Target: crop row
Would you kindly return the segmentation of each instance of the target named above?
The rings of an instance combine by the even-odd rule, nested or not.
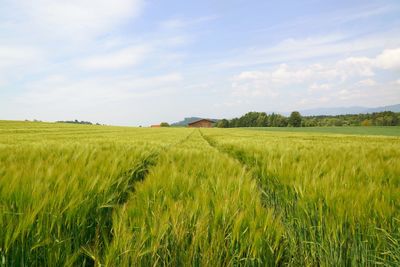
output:
[[[189,129],[137,129],[133,128],[34,123],[9,123],[3,128],[0,121],[0,230],[0,265],[11,266],[148,266],[152,265],[173,266],[372,266],[376,265],[397,266],[400,262],[400,139],[387,137],[329,136],[318,134],[279,133],[226,129],[193,130]]]
[[[177,131],[172,135],[161,131],[157,132],[146,130],[141,131],[106,127],[92,130],[84,127],[63,127],[57,128],[53,125],[34,124],[20,125],[0,129],[0,230],[0,263],[7,266],[36,266],[93,265],[93,260],[85,252],[87,247],[96,247],[96,251],[104,251],[113,238],[112,213],[128,199],[136,181],[143,179],[149,168],[155,164],[158,155],[168,147],[187,137],[187,132]]]
[[[113,219],[116,233],[103,262],[107,265],[128,266],[229,266],[233,265],[272,266],[281,264],[284,246],[283,239],[283,227],[275,217],[272,210],[263,207],[257,184],[239,162],[213,148],[196,131],[187,141],[161,155],[157,165],[150,172],[144,181],[135,187],[135,193]],[[94,254],[93,258],[102,258]]]
[[[237,159],[251,170],[263,194],[263,202],[266,207],[272,207],[284,226],[286,240],[288,245],[285,251],[285,263],[294,266],[371,266],[375,265],[396,266],[400,263],[400,143],[398,138],[381,137],[333,136],[279,133],[258,133],[243,131],[205,131],[205,136],[210,143],[222,151]]]

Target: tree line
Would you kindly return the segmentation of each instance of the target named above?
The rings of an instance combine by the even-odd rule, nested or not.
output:
[[[62,123],[77,124],[92,125],[101,125],[98,123],[93,123],[89,121],[83,121],[73,120],[71,121],[58,121],[55,123]]]
[[[356,114],[338,115],[332,116],[328,115],[310,116],[302,116],[298,111],[294,111],[287,117],[277,113],[268,114],[264,112],[249,112],[240,117],[231,119],[225,119],[219,120],[216,126],[222,128],[247,127],[308,127],[331,126],[400,126],[400,113],[388,111],[364,114]]]

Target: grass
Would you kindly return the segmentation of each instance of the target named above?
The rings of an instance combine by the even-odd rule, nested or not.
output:
[[[222,266],[228,265],[257,266],[398,266],[400,261],[400,137],[349,136],[315,133],[256,131],[240,129],[157,129],[0,121],[0,230],[0,266]]]
[[[114,218],[114,225],[118,225],[116,235],[104,262],[108,265],[129,266],[150,266],[154,265],[171,266],[226,266],[239,264],[246,265],[273,265],[282,263],[284,247],[283,230],[281,223],[273,214],[273,210],[262,207],[260,193],[255,182],[238,162],[212,148],[196,131],[189,139],[161,156],[159,164],[151,170],[145,181],[136,187],[135,193],[130,200]]]
[[[355,135],[370,135],[393,136],[400,136],[400,126],[370,126],[366,127],[358,126],[343,126],[341,127],[265,127],[243,128],[250,130],[257,130],[275,132],[286,132],[313,133],[332,134]]]
[[[287,263],[293,266],[315,265],[330,266],[370,266],[382,264],[386,266],[397,266],[399,262],[400,248],[399,244],[400,236],[400,159],[400,138],[385,137],[380,138],[355,136],[315,135],[300,133],[293,134],[240,131],[234,130],[225,132],[205,131],[207,137],[214,146],[237,159],[253,171],[253,177],[258,180],[259,186],[263,193],[263,200],[266,206],[273,207],[285,227],[288,240],[287,252],[290,256]]]
[[[92,265],[92,259],[83,253],[88,245],[99,251],[103,251],[106,245],[112,239],[112,212],[127,199],[134,182],[141,179],[160,151],[184,138],[188,133],[178,130],[172,135],[165,131],[139,130],[126,128],[75,126],[67,125],[32,123],[2,123],[0,130],[0,230],[0,255],[7,266],[60,266],[65,264]]]

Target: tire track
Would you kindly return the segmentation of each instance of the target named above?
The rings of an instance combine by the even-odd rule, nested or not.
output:
[[[261,194],[262,205],[267,208],[273,208],[277,216],[281,215],[282,212],[289,212],[293,205],[289,205],[290,203],[282,197],[281,197],[280,193],[283,192],[289,193],[293,195],[293,197],[297,199],[296,193],[291,187],[281,184],[277,178],[266,175],[264,171],[258,167],[257,159],[251,156],[246,155],[245,152],[238,150],[233,150],[233,147],[229,148],[218,144],[217,141],[213,140],[211,137],[204,135],[204,133],[200,131],[201,135],[207,142],[211,146],[220,152],[235,160],[245,168],[245,169],[251,176],[257,182],[258,188]],[[262,177],[266,177],[268,179],[262,179]]]
[[[224,265],[263,266],[272,266],[281,264],[285,249],[283,231],[280,221],[275,219],[272,211],[266,209],[262,206],[256,182],[236,160],[221,153],[203,138],[200,131],[195,129],[190,136],[177,147],[161,156],[160,161],[134,195],[115,215],[116,237],[114,244],[106,255],[103,263],[107,265],[134,266],[150,266],[154,265],[177,266],[219,266]]]
[[[110,191],[119,193],[107,205],[98,207],[96,211],[100,214],[92,224],[94,225],[91,241],[87,244],[82,246],[79,253],[84,257],[81,260],[77,259],[77,262],[81,262],[83,266],[101,266],[101,256],[106,249],[107,245],[111,243],[114,237],[113,216],[116,213],[120,213],[120,210],[124,208],[130,197],[135,191],[135,184],[144,181],[152,168],[157,165],[159,158],[162,153],[166,153],[172,148],[180,145],[188,140],[193,135],[195,131],[191,131],[188,135],[174,143],[164,146],[151,152],[142,159],[140,163],[130,169],[125,171],[119,176],[111,187]]]

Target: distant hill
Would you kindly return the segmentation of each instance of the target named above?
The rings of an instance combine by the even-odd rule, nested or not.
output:
[[[358,114],[363,113],[361,114],[369,113],[387,111],[400,112],[400,104],[395,105],[386,106],[371,108],[358,106],[348,107],[325,108],[318,108],[312,109],[300,110],[301,115],[305,116],[324,115],[337,115],[354,114]]]
[[[188,124],[198,120],[202,119],[204,118],[198,117],[186,117],[188,118],[184,118],[184,120],[177,122],[171,124],[171,126],[187,126]],[[210,119],[217,122],[219,120],[217,119]],[[209,119],[208,117],[207,119]]]

